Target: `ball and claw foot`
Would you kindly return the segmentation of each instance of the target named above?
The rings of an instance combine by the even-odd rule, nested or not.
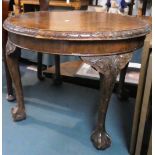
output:
[[[111,140],[109,136],[106,132],[102,131],[99,131],[97,130],[93,132],[91,136],[91,139],[95,147],[100,150],[103,150],[111,146]]]
[[[11,109],[12,116],[14,121],[21,121],[25,119],[26,119],[26,115],[25,110],[19,110],[18,107],[15,107]]]

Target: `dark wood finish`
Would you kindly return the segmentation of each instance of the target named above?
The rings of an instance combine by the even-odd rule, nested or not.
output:
[[[58,55],[54,55],[55,65],[55,70],[54,83],[56,85],[61,85],[62,83],[61,75],[59,74],[61,74],[60,71],[60,56]]]
[[[39,52],[37,54],[37,64],[38,62],[37,67],[37,75],[38,79],[42,81],[43,79],[44,81],[44,78],[42,74],[42,60],[43,54]]]
[[[14,83],[16,95],[17,104],[16,107],[15,107],[11,109],[12,115],[14,121],[18,121],[22,120],[26,118],[25,107],[24,103],[23,92],[21,82],[21,77],[19,69],[18,59],[19,55],[17,49],[16,51],[16,46],[14,45],[8,40],[7,42],[6,49],[6,54],[7,52],[6,58],[9,69],[12,79]],[[10,53],[12,54],[9,54]]]
[[[126,54],[109,56],[95,57],[81,57],[85,62],[89,64],[94,68],[100,73],[100,101],[98,117],[97,126],[93,133],[92,134],[91,139],[94,145],[97,149],[105,149],[111,145],[111,140],[109,136],[106,131],[105,124],[106,115],[108,107],[108,105],[116,79],[121,69],[124,68],[127,63],[128,63],[132,56],[132,53],[128,53]]]
[[[8,70],[8,67],[6,61],[6,53],[5,55],[6,46],[8,35],[7,31],[2,28],[2,48],[3,54],[2,52],[3,57],[4,67],[6,75],[7,91],[7,97],[6,97],[8,101],[14,101],[15,99],[15,97],[13,91],[12,82],[10,74]],[[9,0],[3,0],[2,3],[2,24],[7,17],[8,17],[9,9]]]
[[[37,70],[37,76],[39,80],[43,80],[44,78],[42,75],[42,62],[43,54],[42,53],[38,53],[37,56],[37,63],[38,61]],[[49,0],[39,0],[40,10],[43,11],[48,11],[49,7]]]
[[[17,69],[17,65],[15,57],[10,56],[15,52],[15,46],[18,47],[40,52],[45,53],[61,55],[73,55],[80,56],[82,60],[89,64],[100,73],[101,85],[101,94],[97,126],[91,137],[93,143],[97,149],[105,149],[110,146],[111,140],[106,132],[105,125],[106,114],[112,90],[116,80],[116,78],[120,70],[124,68],[131,58],[133,50],[142,47],[146,35],[150,30],[149,24],[135,17],[128,17],[112,14],[89,12],[80,12],[44,12],[28,13],[9,18],[4,23],[4,27],[9,33],[9,37],[7,49],[6,48],[8,62],[13,81],[19,85],[15,85],[18,98],[17,111],[13,111],[13,116],[14,120],[20,120],[25,117],[25,109],[23,101],[22,90],[19,73]],[[14,70],[16,66],[16,71]]]

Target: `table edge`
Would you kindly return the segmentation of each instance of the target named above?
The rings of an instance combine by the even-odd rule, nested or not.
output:
[[[126,30],[120,31],[110,31],[92,32],[88,32],[70,31],[55,31],[39,29],[29,28],[18,26],[13,24],[8,20],[13,17],[10,17],[5,20],[3,25],[4,29],[12,33],[18,34],[20,35],[27,36],[35,38],[47,39],[60,40],[82,40],[80,41],[89,40],[111,40],[126,39],[139,37],[144,36],[150,32],[151,30],[151,25],[150,25],[144,20],[142,21],[146,24],[144,27],[137,29]]]

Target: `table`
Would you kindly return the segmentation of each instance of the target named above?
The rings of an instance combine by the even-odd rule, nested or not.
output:
[[[18,48],[22,48],[43,53],[62,55],[71,55],[78,56],[85,62],[89,64],[99,72],[100,78],[100,103],[98,111],[98,118],[96,128],[91,135],[91,139],[94,145],[98,149],[107,149],[111,144],[111,139],[106,131],[105,124],[106,115],[109,102],[116,79],[117,75],[122,70],[132,57],[132,51],[143,46],[145,36],[150,30],[150,26],[144,21],[135,17],[124,16],[95,12],[76,11],[56,12],[40,11],[42,12],[28,13],[7,18],[3,25],[8,32],[8,39],[6,47],[6,57],[12,79],[14,83],[16,93],[17,105],[11,110],[14,121],[19,121],[25,119],[26,115],[24,101],[24,97],[23,93],[18,61]]]

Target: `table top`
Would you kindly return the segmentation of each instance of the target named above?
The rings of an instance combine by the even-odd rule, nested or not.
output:
[[[150,31],[150,27],[147,22],[136,17],[116,15],[117,14],[109,14],[102,12],[97,12],[75,11],[57,11],[53,12],[47,11],[42,11],[38,12],[34,12],[17,15],[9,18],[4,22],[4,27],[7,31],[25,36],[44,39],[63,40],[114,40],[134,38],[144,36]]]

